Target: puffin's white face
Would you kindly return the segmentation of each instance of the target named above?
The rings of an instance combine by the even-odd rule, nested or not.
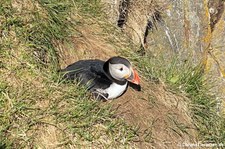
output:
[[[109,71],[112,77],[117,80],[121,80],[126,79],[131,76],[131,72],[132,73],[130,69],[131,68],[129,68],[123,64],[110,64],[109,62]]]
[[[132,68],[130,62],[126,59],[122,57],[116,56],[115,57],[111,57],[108,61],[106,61],[103,67],[104,71],[110,76],[116,80],[121,81],[123,82],[128,81],[135,84],[139,85],[140,83],[140,79],[138,75],[137,71]]]

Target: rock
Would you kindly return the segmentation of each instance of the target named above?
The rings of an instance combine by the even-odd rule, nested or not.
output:
[[[206,73],[212,80],[217,82],[216,87],[213,91],[217,94],[219,99],[225,99],[225,50],[224,46],[225,40],[225,23],[224,0],[176,0],[178,1],[170,0],[160,0],[156,2],[152,0],[113,0],[103,0],[104,2],[108,1],[107,4],[111,4],[111,10],[108,10],[108,15],[115,15],[111,21],[117,24],[121,14],[122,10],[126,10],[122,13],[124,24],[120,26],[126,34],[127,33],[134,43],[138,44],[143,47],[146,52],[144,53],[151,53],[153,56],[162,55],[162,52],[165,56],[178,55],[182,60],[191,59],[196,64],[202,63],[206,65]],[[156,13],[159,17],[154,17]],[[124,9],[120,9],[123,5]]]
[[[114,24],[117,25],[117,22],[119,18],[119,7],[121,2],[119,1],[121,0],[101,0],[101,1],[104,6],[104,12],[107,14],[108,18],[109,21]]]
[[[148,25],[148,20],[152,15],[155,12],[154,1],[150,0],[102,0],[106,7],[105,12],[106,12],[108,16],[110,21],[114,24],[116,24],[120,27],[121,27],[124,32],[132,39],[134,43],[142,45],[144,44],[144,37],[146,29],[147,23]],[[117,16],[112,16],[115,15]]]
[[[212,7],[209,8],[213,8],[217,13],[217,17],[213,14],[215,26],[213,26],[212,39],[211,44],[211,48],[208,55],[208,58],[206,70],[207,73],[209,78],[216,84],[214,88],[213,87],[213,91],[217,96],[217,97],[224,101],[225,101],[225,17],[224,6],[224,2],[222,2],[222,5],[220,4],[217,5],[217,7],[215,7],[215,3]],[[215,22],[215,18],[217,18],[217,19]],[[223,11],[220,10],[222,9]]]
[[[186,59],[188,55],[192,57],[196,64],[203,58],[203,54],[209,43],[208,37],[210,32],[208,25],[209,19],[206,11],[204,2],[200,0],[194,1],[190,1],[184,0],[186,1],[166,1],[169,5],[167,10],[165,11],[165,15],[162,17],[164,21],[157,23],[157,30],[149,34],[149,38],[151,51],[159,53],[168,52],[178,54],[181,58]],[[153,48],[152,45],[156,45]]]

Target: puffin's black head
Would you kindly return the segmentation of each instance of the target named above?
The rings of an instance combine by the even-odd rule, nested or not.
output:
[[[131,63],[126,59],[122,57],[118,56],[114,57],[112,57],[108,60],[105,63],[103,68],[106,74],[114,81],[119,84],[124,84],[128,81],[129,81],[135,84],[139,85],[140,83],[140,79],[138,75],[137,71],[136,71],[131,67]]]

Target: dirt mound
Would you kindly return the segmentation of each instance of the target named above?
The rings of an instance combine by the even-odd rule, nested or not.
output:
[[[186,102],[184,97],[180,97],[166,90],[162,84],[156,84],[150,82],[146,83],[142,83],[142,92],[137,92],[131,89],[130,88],[125,95],[118,99],[112,101],[113,106],[116,110],[117,116],[122,117],[125,121],[131,125],[138,127],[140,134],[140,141],[138,145],[142,148],[156,147],[157,148],[179,148],[179,145],[186,141],[190,141],[190,138],[193,138],[194,134],[192,127],[191,120],[188,113],[187,106]]]
[[[136,145],[141,148],[147,148],[151,147],[162,148],[179,148],[179,145],[187,141],[194,137],[194,131],[190,117],[188,113],[187,106],[187,99],[184,97],[176,95],[169,91],[167,91],[165,85],[159,81],[158,83],[147,81],[142,77],[142,81],[141,83],[142,89],[141,93],[130,88],[128,90],[123,96],[115,100],[105,102],[104,104],[111,104],[113,108],[116,112],[116,116],[123,119],[130,125],[137,127],[137,131],[140,137]],[[82,30],[82,36],[76,37],[73,38],[74,42],[74,49],[69,49],[61,48],[61,67],[63,68],[72,63],[78,60],[83,59],[95,58],[105,60],[112,56],[117,55],[117,54],[111,45],[107,43],[103,40],[98,38],[98,36],[87,34],[91,31],[86,28],[85,30]]]

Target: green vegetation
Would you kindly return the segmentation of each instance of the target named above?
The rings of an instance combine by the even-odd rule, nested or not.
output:
[[[102,106],[96,101],[89,100],[84,89],[75,88],[73,83],[65,85],[61,83],[48,82],[44,87],[38,86],[32,86],[31,82],[27,82],[24,80],[20,80],[25,83],[18,88],[7,87],[1,91],[1,107],[4,107],[0,117],[1,123],[1,127],[0,138],[4,138],[2,141],[9,147],[18,147],[33,146],[32,142],[39,141],[37,137],[40,135],[37,130],[42,131],[48,130],[50,126],[54,126],[60,136],[62,137],[55,141],[63,142],[63,144],[59,144],[59,146],[65,145],[66,146],[73,145],[79,147],[84,140],[94,143],[103,139],[102,137],[107,136],[107,140],[113,140],[114,138],[118,138],[117,142],[113,142],[114,145],[121,144],[126,145],[127,142],[137,137],[135,134],[135,129],[128,126],[120,120],[113,118],[113,113],[108,106]],[[73,135],[73,139],[71,139],[69,135]]]
[[[138,129],[125,123],[122,119],[115,117],[114,112],[108,105],[91,100],[85,89],[78,87],[72,83],[64,84],[57,72],[59,68],[59,63],[58,44],[70,44],[70,37],[74,34],[79,35],[80,33],[77,27],[82,25],[82,23],[93,23],[91,19],[101,19],[105,16],[102,15],[100,1],[78,0],[79,1],[67,0],[63,1],[57,0],[29,0],[25,2],[18,2],[7,0],[0,1],[0,95],[0,148],[44,147],[45,143],[42,139],[46,137],[46,141],[53,139],[56,143],[58,147],[62,146],[71,147],[69,146],[81,147],[86,146],[109,147],[134,146],[134,142],[139,139]],[[129,58],[138,66],[141,73],[150,81],[155,80],[159,80],[165,83],[170,91],[179,94],[183,94],[190,99],[189,107],[191,112],[191,116],[198,132],[200,140],[219,143],[225,143],[225,116],[218,112],[216,98],[208,93],[208,88],[204,74],[201,66],[194,66],[188,61],[183,62],[176,58],[166,59],[162,57],[139,56],[137,53],[130,51],[136,46],[128,40],[114,37],[121,35],[117,29],[104,22],[99,21],[103,31],[102,37],[112,44],[123,55]],[[174,122],[186,133],[183,125]],[[55,139],[55,133],[57,133],[57,138]]]
[[[196,66],[188,60],[184,62],[176,58],[170,57],[171,61],[166,58],[145,57],[145,58],[137,56],[134,60],[136,60],[138,65],[141,70],[149,80],[156,81],[160,81],[156,78],[159,78],[167,84],[167,89],[170,89],[172,92],[184,94],[186,96],[190,99],[189,103],[189,107],[191,114],[192,119],[198,133],[198,137],[201,141],[211,143],[215,143],[219,144],[221,143],[225,143],[225,116],[222,112],[220,107],[220,103],[216,97],[216,96],[209,92],[209,90],[213,84],[209,85],[209,82],[207,82],[207,79],[204,74],[204,66],[200,64]]]
[[[221,143],[225,144],[225,116],[221,110],[220,103],[216,97],[216,96],[209,92],[209,91],[213,84],[209,85],[208,78],[205,77],[204,72],[204,66],[200,64],[196,66],[189,60],[182,61],[178,59],[175,55],[170,58],[161,56],[156,58],[157,57],[146,56],[146,57],[135,55],[137,56],[133,57],[134,53],[125,50],[121,53],[125,53],[138,65],[141,71],[147,78],[149,80],[156,82],[161,81],[167,84],[167,89],[173,92],[178,94],[182,94],[186,96],[190,99],[189,104],[189,108],[193,122],[198,133],[198,137],[201,141],[211,143],[215,143],[219,144]]]
[[[1,18],[2,44],[1,48],[4,49],[12,48],[16,48],[16,45],[23,41],[24,46],[29,49],[29,56],[33,55],[33,59],[37,61],[35,64],[45,64],[52,63],[48,65],[58,69],[58,57],[56,47],[57,40],[58,41],[64,42],[69,36],[72,29],[71,29],[75,21],[67,20],[70,15],[72,6],[71,1],[64,1],[62,4],[59,0],[46,1],[44,0],[30,1],[18,3],[11,1],[1,1],[1,11],[0,9]],[[15,37],[17,41],[13,40]]]
[[[56,146],[81,146],[95,144],[101,146],[115,146],[126,145],[137,136],[136,129],[126,124],[119,118],[115,118],[110,106],[100,104],[96,101],[92,101],[86,93],[86,89],[81,89],[71,84],[65,84],[60,81],[61,79],[57,72],[59,69],[59,57],[57,49],[58,44],[70,43],[69,38],[72,33],[77,33],[76,26],[79,22],[72,17],[81,11],[89,13],[99,7],[97,1],[90,5],[88,1],[79,1],[75,2],[70,0],[62,2],[58,0],[38,0],[22,2],[9,1],[5,0],[0,2],[0,29],[1,33],[0,58],[0,115],[0,148],[45,147],[44,140],[38,140],[47,133],[45,140],[57,138],[55,141]],[[49,132],[52,126],[58,134],[55,136]],[[100,145],[98,141],[103,142]]]

